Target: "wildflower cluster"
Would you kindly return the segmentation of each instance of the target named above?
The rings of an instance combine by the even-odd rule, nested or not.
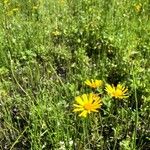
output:
[[[73,104],[74,108],[73,112],[80,112],[79,116],[85,117],[92,112],[98,112],[98,109],[100,109],[102,105],[102,99],[99,95],[99,92],[98,94],[91,92],[92,93],[84,94],[80,96],[75,97],[75,104]],[[106,84],[104,89],[110,97],[113,97],[117,99],[123,99],[128,97],[127,93],[128,89],[123,86],[124,85],[119,84],[115,87],[114,85]],[[96,90],[96,89],[104,87],[103,86],[103,81],[101,80],[96,80],[90,79],[92,80],[87,80],[86,79],[85,84],[91,88]]]

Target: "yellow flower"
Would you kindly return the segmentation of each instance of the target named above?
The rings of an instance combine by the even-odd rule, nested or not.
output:
[[[111,95],[113,97],[121,99],[126,98],[128,97],[126,91],[127,93],[128,89],[124,87],[120,84],[116,85],[118,86],[116,88],[113,84],[112,86],[108,84],[106,84],[106,89],[105,89],[109,95]]]
[[[75,100],[77,104],[74,104],[74,108],[75,107],[73,111],[74,112],[79,112],[77,111],[82,112],[78,115],[81,116],[86,117],[88,113],[89,114],[92,112],[98,112],[97,108],[98,110],[101,106],[102,105],[100,97],[96,94],[91,93],[89,94],[84,94],[80,96],[77,96],[75,99]]]
[[[32,8],[33,10],[37,10],[38,8],[38,6],[33,6]]]
[[[7,4],[9,1],[10,0],[3,0],[4,4]]]
[[[65,2],[65,0],[59,0],[59,3],[64,4]]]
[[[140,12],[142,8],[142,4],[140,3],[138,4],[136,4],[135,7],[136,12]]]
[[[61,35],[61,32],[60,32],[56,30],[57,31],[55,31],[51,33],[55,36],[57,36]]]
[[[91,87],[92,88],[96,88],[102,86],[102,83],[104,83],[100,80],[95,80],[91,79],[91,82],[90,80],[86,80],[85,83],[87,85]]]
[[[15,14],[13,13],[17,13],[19,10],[19,8],[14,8],[6,13],[8,14],[6,15],[11,16]]]

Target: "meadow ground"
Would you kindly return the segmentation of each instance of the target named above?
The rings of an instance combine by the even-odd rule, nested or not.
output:
[[[0,0],[0,149],[4,150],[105,150],[150,150],[150,53],[150,0],[65,0]]]

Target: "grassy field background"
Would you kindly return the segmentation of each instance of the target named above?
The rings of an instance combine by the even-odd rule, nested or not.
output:
[[[150,150],[150,63],[150,4],[149,0],[59,0],[1,0],[0,3],[0,101],[0,149],[4,150],[105,150]],[[86,79],[99,79],[106,83],[117,85],[119,83],[124,84],[129,90],[129,98],[118,101],[115,101],[102,95],[104,102],[99,113],[95,113],[91,114],[86,118],[79,117],[73,110],[74,97],[90,91],[90,89],[83,84]]]

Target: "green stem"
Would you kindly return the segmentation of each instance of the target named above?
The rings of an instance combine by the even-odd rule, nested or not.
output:
[[[136,149],[136,140],[137,134],[138,120],[138,104],[137,95],[136,84],[134,71],[133,64],[132,66],[133,79],[134,91],[134,95],[136,106],[136,112],[135,123],[134,136],[134,149]]]

